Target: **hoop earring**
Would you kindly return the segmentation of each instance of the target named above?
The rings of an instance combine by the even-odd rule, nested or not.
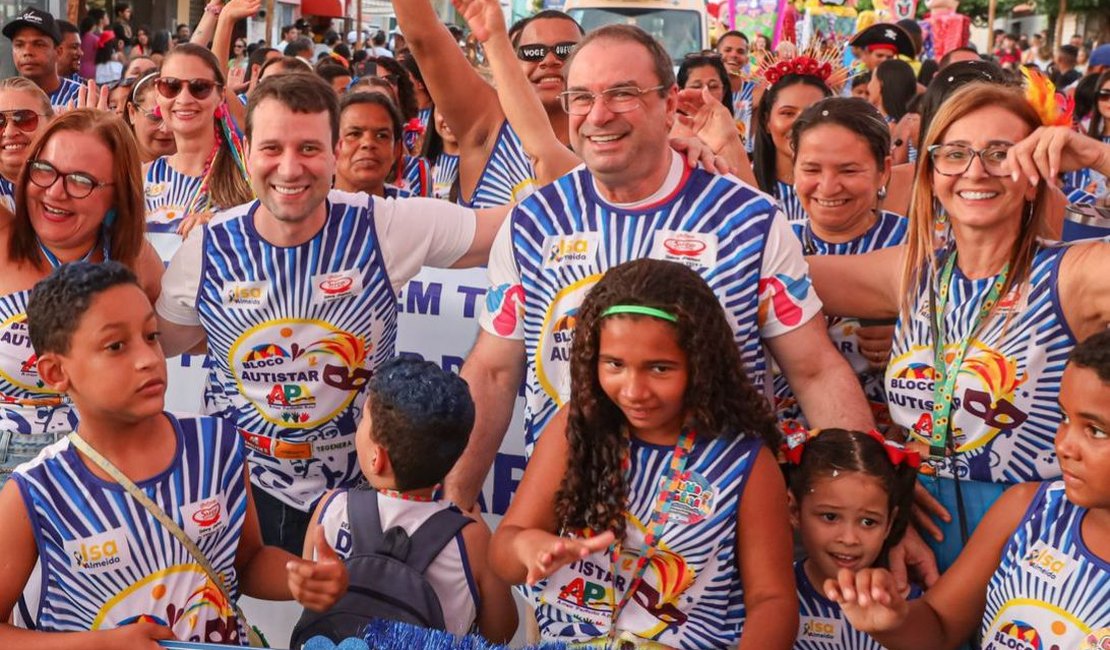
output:
[[[884,200],[887,196],[887,189],[885,186],[881,186],[877,192],[877,196],[880,201]]]

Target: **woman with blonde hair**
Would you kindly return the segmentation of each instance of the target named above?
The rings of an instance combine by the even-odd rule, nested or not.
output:
[[[0,80],[0,206],[9,212],[8,219],[15,210],[15,184],[27,158],[30,147],[36,136],[44,130],[54,113],[49,98],[36,83],[24,77],[11,77]]]
[[[143,243],[144,209],[141,187],[139,155],[132,134],[116,116],[102,111],[79,109],[62,115],[45,127],[27,151],[26,170],[16,182],[16,211],[11,227],[0,231],[0,481],[5,480],[15,466],[34,457],[40,449],[75,428],[77,415],[63,396],[43,387],[37,373],[35,356],[27,335],[25,309],[32,287],[63,263],[82,259],[97,262],[110,259],[120,262],[135,272],[152,302],[159,294],[162,265],[151,247]]]
[[[976,82],[963,87],[943,103],[925,135],[909,217],[908,244],[858,256],[809,257],[814,284],[829,314],[867,318],[898,317],[899,321],[885,383],[893,422],[907,429],[911,443],[930,457],[921,483],[941,504],[921,498],[935,512],[945,509],[954,514],[938,527],[924,516],[917,522],[943,544],[935,547],[942,570],[948,566],[991,504],[1013,483],[1057,479],[1062,474],[1053,452],[1053,439],[1061,417],[1055,400],[1068,351],[1082,340],[1110,325],[1110,245],[1103,243],[1064,245],[1046,241],[1051,219],[1046,183],[1033,184],[1007,163],[1007,151],[1042,125],[1039,116],[1017,89]]]

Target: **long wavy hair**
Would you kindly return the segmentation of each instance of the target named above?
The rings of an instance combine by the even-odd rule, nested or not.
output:
[[[115,219],[108,233],[108,256],[133,270],[142,246],[145,227],[145,206],[139,151],[133,135],[121,119],[112,113],[89,109],[77,109],[65,113],[53,120],[31,144],[27,160],[38,159],[49,140],[59,133],[70,131],[95,135],[111,152],[113,173],[111,190],[113,194],[112,207],[116,211]],[[9,258],[16,263],[29,263],[41,269],[46,267],[30,219],[26,197],[29,176],[25,165],[16,184],[16,209],[9,242]]]
[[[222,103],[217,108],[213,123],[216,139],[216,149],[204,173],[211,209],[225,209],[254,200],[254,193],[247,178],[241,157],[242,146],[236,133],[236,128]],[[216,91],[222,95],[227,80],[222,66],[212,51],[193,43],[183,43],[174,47],[163,60],[162,67],[171,59],[178,56],[192,56],[202,61],[211,69],[219,87]]]
[[[937,213],[931,156],[927,152],[932,145],[941,143],[953,123],[984,107],[1002,108],[1022,120],[1031,132],[1043,125],[1041,119],[1019,89],[990,82],[972,82],[955,91],[940,107],[923,137],[921,153],[918,159],[909,213],[907,248],[902,271],[901,289],[902,301],[900,307],[904,323],[910,322],[914,299],[924,287],[925,277],[936,277],[939,269],[936,245],[936,229],[934,221]],[[1022,215],[1019,234],[1009,258],[1010,272],[1000,294],[1005,296],[1013,286],[1019,286],[1028,276],[1036,249],[1036,239],[1051,237],[1046,185],[1041,183],[1032,202],[1028,203]]]
[[[562,530],[612,531],[623,540],[628,491],[621,460],[627,449],[624,415],[603,391],[597,373],[603,312],[613,305],[640,305],[662,309],[678,318],[673,326],[677,342],[687,357],[688,378],[684,396],[686,424],[694,428],[700,438],[759,436],[770,448],[777,448],[780,437],[765,399],[750,383],[743,368],[735,337],[717,297],[699,275],[681,264],[641,258],[612,268],[590,292],[577,315],[571,352],[571,395],[566,433],[570,450],[567,467],[555,500],[555,514]],[[650,318],[623,314],[606,318]]]

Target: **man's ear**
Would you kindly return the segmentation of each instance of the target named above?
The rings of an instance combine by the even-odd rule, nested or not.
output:
[[[52,390],[61,393],[68,391],[70,387],[70,381],[63,365],[61,355],[54,352],[49,352],[38,357],[37,364],[37,369],[40,377],[45,384]]]

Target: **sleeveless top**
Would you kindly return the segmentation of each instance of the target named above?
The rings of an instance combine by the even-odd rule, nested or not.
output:
[[[433,197],[444,200],[449,200],[451,189],[458,177],[459,167],[459,156],[445,153],[441,153],[434,162],[433,169]]]
[[[56,111],[62,109],[66,109],[69,102],[74,101],[78,98],[78,93],[83,84],[61,76],[60,81],[60,86],[53,92],[48,95],[51,107]]]
[[[1093,204],[1110,190],[1107,177],[1092,168],[1086,168],[1062,174],[1063,185],[1062,189],[1069,203],[1076,204]],[[1101,141],[1106,144],[1110,144],[1110,136],[1102,136]]]
[[[367,195],[331,192],[327,220],[321,231],[308,242],[288,249],[272,245],[260,236],[253,225],[257,201],[223,212],[205,228],[197,311],[207,336],[209,357],[214,361],[206,396],[206,411],[232,419],[248,443],[254,484],[291,506],[306,510],[329,488],[353,486],[361,476],[354,448],[355,431],[361,418],[364,389],[374,367],[394,355],[398,304],[382,259],[374,217],[374,203]]]
[[[700,273],[721,300],[747,372],[756,389],[765,387],[769,361],[760,337],[781,335],[808,321],[819,308],[798,243],[769,197],[730,177],[713,175],[701,169],[686,169],[674,192],[657,203],[633,209],[610,205],[597,194],[592,175],[582,166],[529,196],[512,211],[490,255],[490,283],[479,321],[484,330],[503,338],[524,339],[526,358],[525,450],[527,454],[550,417],[570,396],[570,348],[576,314],[586,295],[608,269],[632,259],[651,258],[683,263]]]
[[[970,343],[953,391],[952,428],[955,439],[960,477],[979,481],[1009,483],[1046,480],[1061,476],[1054,450],[1054,438],[1061,416],[1056,401],[1067,355],[1077,342],[1066,322],[1059,301],[1058,277],[1060,262],[1068,246],[1040,242],[1026,281],[999,301],[994,314]],[[932,426],[934,352],[930,318],[932,314],[928,289],[917,292],[909,324],[900,318],[885,379],[891,415],[895,423],[907,428],[912,438],[927,444]],[[968,280],[955,266],[945,315],[946,349],[954,350],[956,343],[972,335],[969,330],[995,278]],[[952,476],[951,462],[940,461],[936,469],[941,476]]]
[[[0,177],[0,203],[14,214],[16,208],[15,201],[15,192],[14,183],[5,178]]]
[[[469,200],[460,199],[459,204],[476,209],[493,207],[521,200],[534,190],[535,173],[530,160],[519,138],[506,119],[502,124],[486,164]]]
[[[188,207],[203,183],[202,176],[189,176],[178,171],[169,165],[169,157],[163,156],[150,163],[144,176],[144,190],[146,213],[146,238],[155,248],[164,262],[168,262],[180,246],[181,238],[176,232],[186,214]]]
[[[44,385],[37,372],[37,356],[31,347],[25,311],[32,290],[28,289],[0,297],[0,432],[10,432],[21,435],[65,435],[77,427],[77,414],[67,396],[52,391]]]
[[[748,153],[752,151],[754,144],[754,140],[751,136],[751,120],[753,112],[754,91],[756,86],[756,81],[744,80],[738,92],[732,93],[733,115]]]
[[[476,619],[479,599],[478,587],[472,574],[461,530],[453,542],[449,542],[427,568],[425,575],[437,596],[443,612],[446,631],[460,636],[469,633]],[[378,504],[383,531],[400,525],[410,536],[426,521],[439,511],[453,507],[448,501],[424,502],[399,498],[378,493]],[[327,541],[341,558],[348,559],[352,549],[352,537],[360,528],[362,522],[355,522],[353,527],[349,520],[347,490],[337,490],[325,501],[317,523],[324,527]]]
[[[840,243],[828,243],[815,234],[809,224],[794,224],[793,228],[803,245],[803,253],[807,255],[844,255],[861,254],[901,244],[905,241],[908,220],[901,215],[887,211],[881,211],[874,226],[854,240]],[[882,370],[874,369],[860,351],[857,330],[861,326],[858,318],[827,317],[829,335],[834,346],[849,363],[859,379],[874,415],[880,426],[889,422]],[[794,420],[806,426],[801,410],[783,375],[777,372],[774,381],[776,411],[780,420]]]
[[[31,520],[42,570],[39,602],[30,608],[36,629],[53,632],[107,630],[140,620],[170,626],[178,640],[244,645],[245,638],[231,604],[226,601],[183,545],[117,483],[104,481],[90,471],[66,438],[45,449],[35,460],[19,467],[13,476]],[[178,451],[168,469],[137,485],[192,538],[225,581],[233,598],[240,594],[235,562],[246,506],[242,444],[232,425],[226,421],[202,417],[179,418],[166,414],[174,428]]]
[[[803,225],[808,222],[809,216],[805,211],[793,185],[782,181],[776,180],[775,197],[780,207],[787,217],[789,223],[793,226],[797,224]]]
[[[428,197],[432,196],[432,184],[429,160],[422,157],[404,156],[404,167],[401,180],[402,188],[411,192],[411,196]]]
[[[742,435],[735,439],[697,439],[686,464],[689,475],[678,489],[690,498],[683,509],[670,508],[670,519],[656,543],[657,553],[617,622],[618,630],[678,648],[721,648],[735,646],[740,637],[746,615],[736,553],[736,531],[740,502],[762,441]],[[630,451],[631,465],[625,476],[629,491],[626,515],[626,537],[614,583],[610,555],[603,551],[567,565],[531,589],[538,600],[536,615],[542,639],[570,642],[583,641],[605,635],[609,629],[613,602],[619,602],[634,576],[636,559],[644,553],[644,538],[662,481],[667,477],[675,447],[647,444],[632,438]]]
[[[1058,481],[1041,485],[1012,537],[1003,550],[1001,562],[988,583],[981,633],[984,647],[1026,650],[1059,648],[1064,649],[1101,650],[1110,642],[1110,563],[1092,553],[1081,535],[1081,523],[1088,510],[1068,502],[1063,482]]]
[[[804,559],[795,562],[794,571],[799,602],[799,628],[793,650],[883,650],[882,646],[869,635],[855,629],[844,615],[839,604],[826,598],[824,594],[813,586],[804,570]],[[920,588],[911,584],[907,601],[919,598],[924,594]]]

